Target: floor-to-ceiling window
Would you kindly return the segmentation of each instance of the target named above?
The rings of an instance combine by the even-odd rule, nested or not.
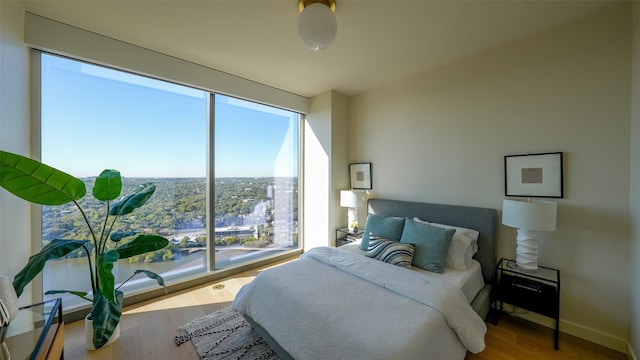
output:
[[[49,54],[40,55],[41,161],[85,180],[89,194],[80,203],[86,210],[91,221],[100,221],[102,208],[90,195],[94,179],[103,169],[118,169],[123,177],[123,195],[142,182],[153,181],[157,187],[149,202],[118,222],[117,229],[160,234],[170,240],[170,245],[163,250],[120,261],[116,267],[116,281],[124,281],[138,268],[147,269],[163,275],[168,283],[298,247],[298,177],[300,114],[272,107]],[[43,290],[61,289],[90,290],[87,263],[83,253],[77,252],[64,259],[47,262],[43,277]],[[80,215],[73,205],[42,208],[42,244],[54,239],[88,239],[88,233],[81,223]],[[154,285],[154,281],[142,277],[126,284],[125,295]],[[65,298],[65,309],[83,304],[81,299]]]
[[[298,154],[299,114],[217,94],[215,100],[215,241],[216,247],[215,260],[216,268],[222,268],[234,263],[237,259],[250,258],[267,253],[298,248],[297,224],[298,220]]]

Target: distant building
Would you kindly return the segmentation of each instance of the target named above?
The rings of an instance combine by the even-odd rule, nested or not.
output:
[[[294,209],[291,180],[287,178],[276,178],[273,185],[273,189],[274,237],[273,243],[277,246],[290,246],[294,245],[293,239],[296,229],[296,225],[293,220]]]
[[[234,237],[241,238],[254,237],[258,238],[257,227],[237,227],[233,227],[221,228],[215,228],[215,238]]]

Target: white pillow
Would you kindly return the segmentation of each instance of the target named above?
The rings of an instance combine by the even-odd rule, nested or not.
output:
[[[473,255],[472,252],[471,239],[464,235],[456,232],[453,236],[446,255],[445,266],[456,269],[465,270],[471,265]]]
[[[477,237],[479,233],[474,230],[436,223],[431,223],[415,217],[412,219],[417,222],[424,223],[443,228],[451,229],[455,229],[456,231],[453,236],[446,255],[444,266],[461,270],[466,270],[471,264],[473,255],[477,252]],[[470,237],[465,234],[468,233],[476,236],[475,241]]]
[[[477,253],[478,249],[477,241],[479,236],[479,232],[476,230],[465,228],[459,227],[443,224],[434,223],[430,223],[431,225],[438,226],[445,228],[452,228],[456,230],[456,233],[460,233],[466,236],[472,240],[471,247],[472,245],[472,252],[473,254]]]

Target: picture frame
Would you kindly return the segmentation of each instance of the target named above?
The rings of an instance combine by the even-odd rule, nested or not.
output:
[[[372,189],[371,164],[370,162],[366,163],[353,163],[349,164],[350,181],[350,185],[351,189],[356,190],[368,190]]]
[[[505,181],[505,196],[518,197],[531,197],[564,198],[563,177],[563,152],[551,152],[546,153],[511,155],[504,156]]]

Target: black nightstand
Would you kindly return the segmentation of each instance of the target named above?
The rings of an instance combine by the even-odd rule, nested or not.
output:
[[[493,291],[493,298],[496,302],[496,309],[500,311],[493,323],[498,324],[499,317],[503,310],[503,303],[507,303],[523,309],[555,319],[554,339],[555,349],[558,351],[560,295],[560,274],[559,270],[551,268],[539,266],[537,271],[528,271],[518,268],[515,261],[502,258],[496,267],[496,277],[497,283]]]
[[[364,229],[358,229],[355,233],[351,233],[347,227],[344,227],[336,229],[336,247],[339,247],[348,244],[361,238],[364,232]]]

